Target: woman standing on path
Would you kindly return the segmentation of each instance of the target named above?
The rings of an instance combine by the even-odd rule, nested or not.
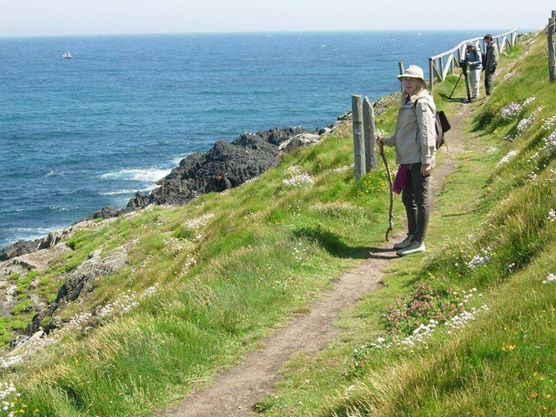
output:
[[[397,77],[402,81],[404,89],[400,106],[395,134],[389,138],[377,137],[377,142],[396,147],[396,161],[400,166],[394,185],[394,192],[401,193],[407,216],[408,226],[408,234],[404,240],[394,245],[398,257],[425,251],[424,241],[430,214],[430,198],[429,194],[430,174],[435,162],[436,143],[435,120],[436,108],[433,98],[426,89],[426,84],[422,68],[411,64],[404,73]]]

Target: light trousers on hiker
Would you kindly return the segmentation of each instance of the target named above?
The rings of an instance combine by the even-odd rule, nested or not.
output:
[[[480,96],[480,83],[481,69],[472,70],[474,69],[470,70],[469,71],[469,77],[471,93],[471,98],[474,99],[478,99]]]
[[[408,225],[408,232],[413,235],[414,241],[424,242],[430,214],[430,203],[429,192],[430,176],[425,177],[421,175],[421,163],[416,163],[411,165],[408,171],[408,175],[406,184],[402,192],[402,200],[406,210]]]

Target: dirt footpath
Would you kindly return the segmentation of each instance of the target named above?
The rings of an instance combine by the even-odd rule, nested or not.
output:
[[[247,354],[237,367],[223,371],[215,379],[211,386],[191,395],[178,405],[160,414],[161,417],[242,417],[259,415],[252,411],[252,406],[259,400],[272,393],[273,386],[280,377],[280,370],[292,356],[298,353],[314,353],[324,348],[336,336],[343,331],[335,325],[343,311],[354,306],[358,300],[366,294],[380,288],[385,269],[396,257],[393,252],[369,253],[369,258],[363,261],[356,267],[344,273],[335,283],[334,287],[309,306],[309,313],[293,317],[285,326],[277,330],[273,334],[261,341],[262,349]],[[457,162],[453,155],[461,151],[463,141],[460,124],[470,113],[470,106],[461,106],[458,114],[454,114],[451,121],[452,129],[448,137],[448,147],[442,147],[443,156],[442,161],[433,172],[433,195],[437,196],[447,175],[455,169]],[[394,240],[404,236],[393,236]],[[432,217],[434,222],[434,211]]]

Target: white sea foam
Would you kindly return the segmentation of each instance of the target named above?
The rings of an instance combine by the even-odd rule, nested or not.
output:
[[[169,169],[165,169],[154,167],[149,168],[123,169],[118,171],[110,172],[100,175],[99,178],[106,179],[113,179],[126,180],[139,181],[147,183],[152,183],[157,181],[163,178],[169,174],[171,170]]]
[[[54,225],[49,227],[35,227],[37,228],[29,227],[21,227],[10,229],[8,229],[9,234],[12,238],[8,244],[9,245],[14,243],[19,240],[33,240],[41,238],[47,235],[50,231],[62,229],[66,226]]]
[[[69,207],[53,206],[49,206],[48,209],[55,212],[67,212],[72,210],[74,208]]]
[[[127,194],[135,194],[136,191],[140,191],[139,190],[133,189],[119,189],[121,190],[108,191],[104,192],[100,192],[97,194],[104,196],[120,195]]]
[[[193,153],[189,152],[180,155],[173,159],[172,160],[172,165],[178,166],[182,159],[183,159],[192,154]]]
[[[59,176],[63,175],[63,172],[54,170],[50,170],[49,172],[45,174],[45,177],[52,177]]]
[[[52,230],[57,229],[63,228],[63,226],[53,226],[49,227],[35,227],[37,228],[29,227],[19,227],[12,229],[14,230],[18,233],[27,234],[32,234],[39,233],[42,235]]]

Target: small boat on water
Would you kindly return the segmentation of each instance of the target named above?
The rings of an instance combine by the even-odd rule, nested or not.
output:
[[[72,57],[70,50],[69,49],[61,55],[65,59],[71,59]]]

